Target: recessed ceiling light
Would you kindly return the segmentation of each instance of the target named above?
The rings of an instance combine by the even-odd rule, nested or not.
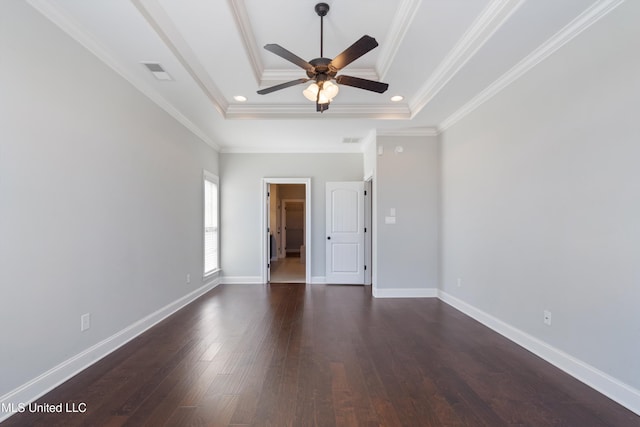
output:
[[[404,98],[404,97],[399,95],[395,95],[390,98],[392,102],[398,102],[403,100]]]
[[[243,102],[247,101],[247,98],[244,96],[241,95],[237,95],[233,97],[234,99],[235,100],[239,102]]]

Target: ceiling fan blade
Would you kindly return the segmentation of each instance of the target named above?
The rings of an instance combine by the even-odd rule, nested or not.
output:
[[[279,90],[289,87],[304,83],[310,80],[310,79],[301,78],[299,79],[280,84],[263,89],[257,91],[257,93],[262,95],[270,93]]]
[[[375,38],[365,35],[358,40],[333,59],[329,65],[332,70],[336,71],[343,68],[379,45],[375,39]]]
[[[268,44],[264,46],[265,49],[302,68],[310,72],[315,72],[314,67],[308,62],[294,54],[293,53],[277,44]]]
[[[386,83],[355,77],[344,75],[340,75],[335,78],[337,83],[379,93],[383,93],[387,90],[389,85]]]

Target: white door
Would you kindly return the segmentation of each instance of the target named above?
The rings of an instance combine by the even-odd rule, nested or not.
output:
[[[264,250],[266,254],[266,260],[263,260],[267,263],[266,270],[266,281],[270,283],[270,269],[272,260],[271,258],[272,244],[271,235],[273,231],[270,229],[271,219],[271,199],[270,195],[271,189],[271,184],[266,182],[265,187],[265,208],[266,222],[265,220],[266,228],[266,246]]]
[[[364,284],[364,182],[327,182],[326,187],[326,282],[338,284]]]

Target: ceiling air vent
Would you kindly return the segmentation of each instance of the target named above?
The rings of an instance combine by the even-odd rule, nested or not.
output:
[[[362,138],[354,137],[345,137],[344,139],[343,137],[342,143],[358,143],[360,142]]]
[[[156,79],[165,81],[172,80],[173,80],[171,76],[167,73],[159,63],[142,63],[154,76]]]

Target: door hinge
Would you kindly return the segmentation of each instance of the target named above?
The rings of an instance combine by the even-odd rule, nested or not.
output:
[[[365,197],[367,195],[367,191],[365,189],[364,193]]]
[[[270,197],[270,192],[267,192],[267,197]]]
[[[365,226],[364,230],[365,234],[367,232],[367,228]]]
[[[365,264],[364,269],[365,270],[367,270],[367,266]]]
[[[270,268],[270,264],[267,264],[267,268]]]

